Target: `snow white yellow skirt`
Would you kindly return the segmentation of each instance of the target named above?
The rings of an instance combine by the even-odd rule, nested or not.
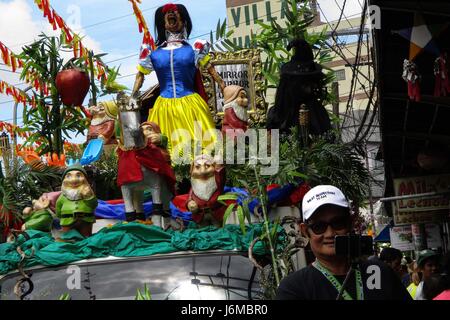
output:
[[[178,163],[185,160],[188,164],[195,156],[206,152],[211,153],[217,140],[217,132],[208,106],[201,96],[196,93],[179,98],[165,98],[160,96],[156,101],[154,106],[150,111],[148,120],[156,123],[161,127],[161,132],[167,136],[169,141],[168,148],[173,163]]]

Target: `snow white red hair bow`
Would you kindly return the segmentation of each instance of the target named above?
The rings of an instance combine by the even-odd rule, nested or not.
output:
[[[170,3],[165,5],[164,6],[162,10],[162,11],[164,14],[170,11],[178,11],[178,6],[176,4]]]

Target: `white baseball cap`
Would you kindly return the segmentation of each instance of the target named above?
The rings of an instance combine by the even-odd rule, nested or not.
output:
[[[328,204],[334,205],[345,208],[349,208],[348,202],[341,190],[333,186],[329,185],[321,185],[314,188],[307,192],[303,199],[302,204],[303,221],[307,221],[317,210],[321,206]]]

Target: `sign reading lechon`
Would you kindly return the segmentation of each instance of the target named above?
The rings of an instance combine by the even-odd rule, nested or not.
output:
[[[417,198],[398,200],[394,205],[394,221],[396,225],[416,223],[429,223],[445,221],[449,217],[450,207],[450,194],[441,194],[441,195]],[[401,196],[416,195],[434,192],[441,193],[450,191],[450,174],[438,175],[417,177],[394,179],[395,196]]]

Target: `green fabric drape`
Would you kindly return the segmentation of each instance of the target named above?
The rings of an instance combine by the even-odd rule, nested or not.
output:
[[[5,274],[16,269],[21,259],[16,250],[18,245],[29,256],[34,248],[34,255],[26,260],[25,267],[32,267],[37,265],[52,266],[58,266],[86,259],[102,258],[110,256],[121,257],[137,257],[184,251],[230,250],[247,251],[253,239],[265,232],[263,224],[247,225],[245,236],[238,225],[227,225],[223,228],[208,227],[200,229],[189,228],[181,232],[172,230],[165,232],[161,228],[135,223],[121,223],[109,228],[105,228],[88,238],[83,238],[78,232],[73,231],[65,236],[65,238],[80,239],[75,243],[68,243],[56,242],[49,234],[31,230],[27,232],[31,239],[26,240],[24,236],[20,236],[15,243],[0,244],[0,274]],[[254,248],[254,254],[262,256],[268,253],[262,242],[258,242]],[[286,235],[283,228],[279,227],[278,234],[279,244],[284,245],[286,241]]]

